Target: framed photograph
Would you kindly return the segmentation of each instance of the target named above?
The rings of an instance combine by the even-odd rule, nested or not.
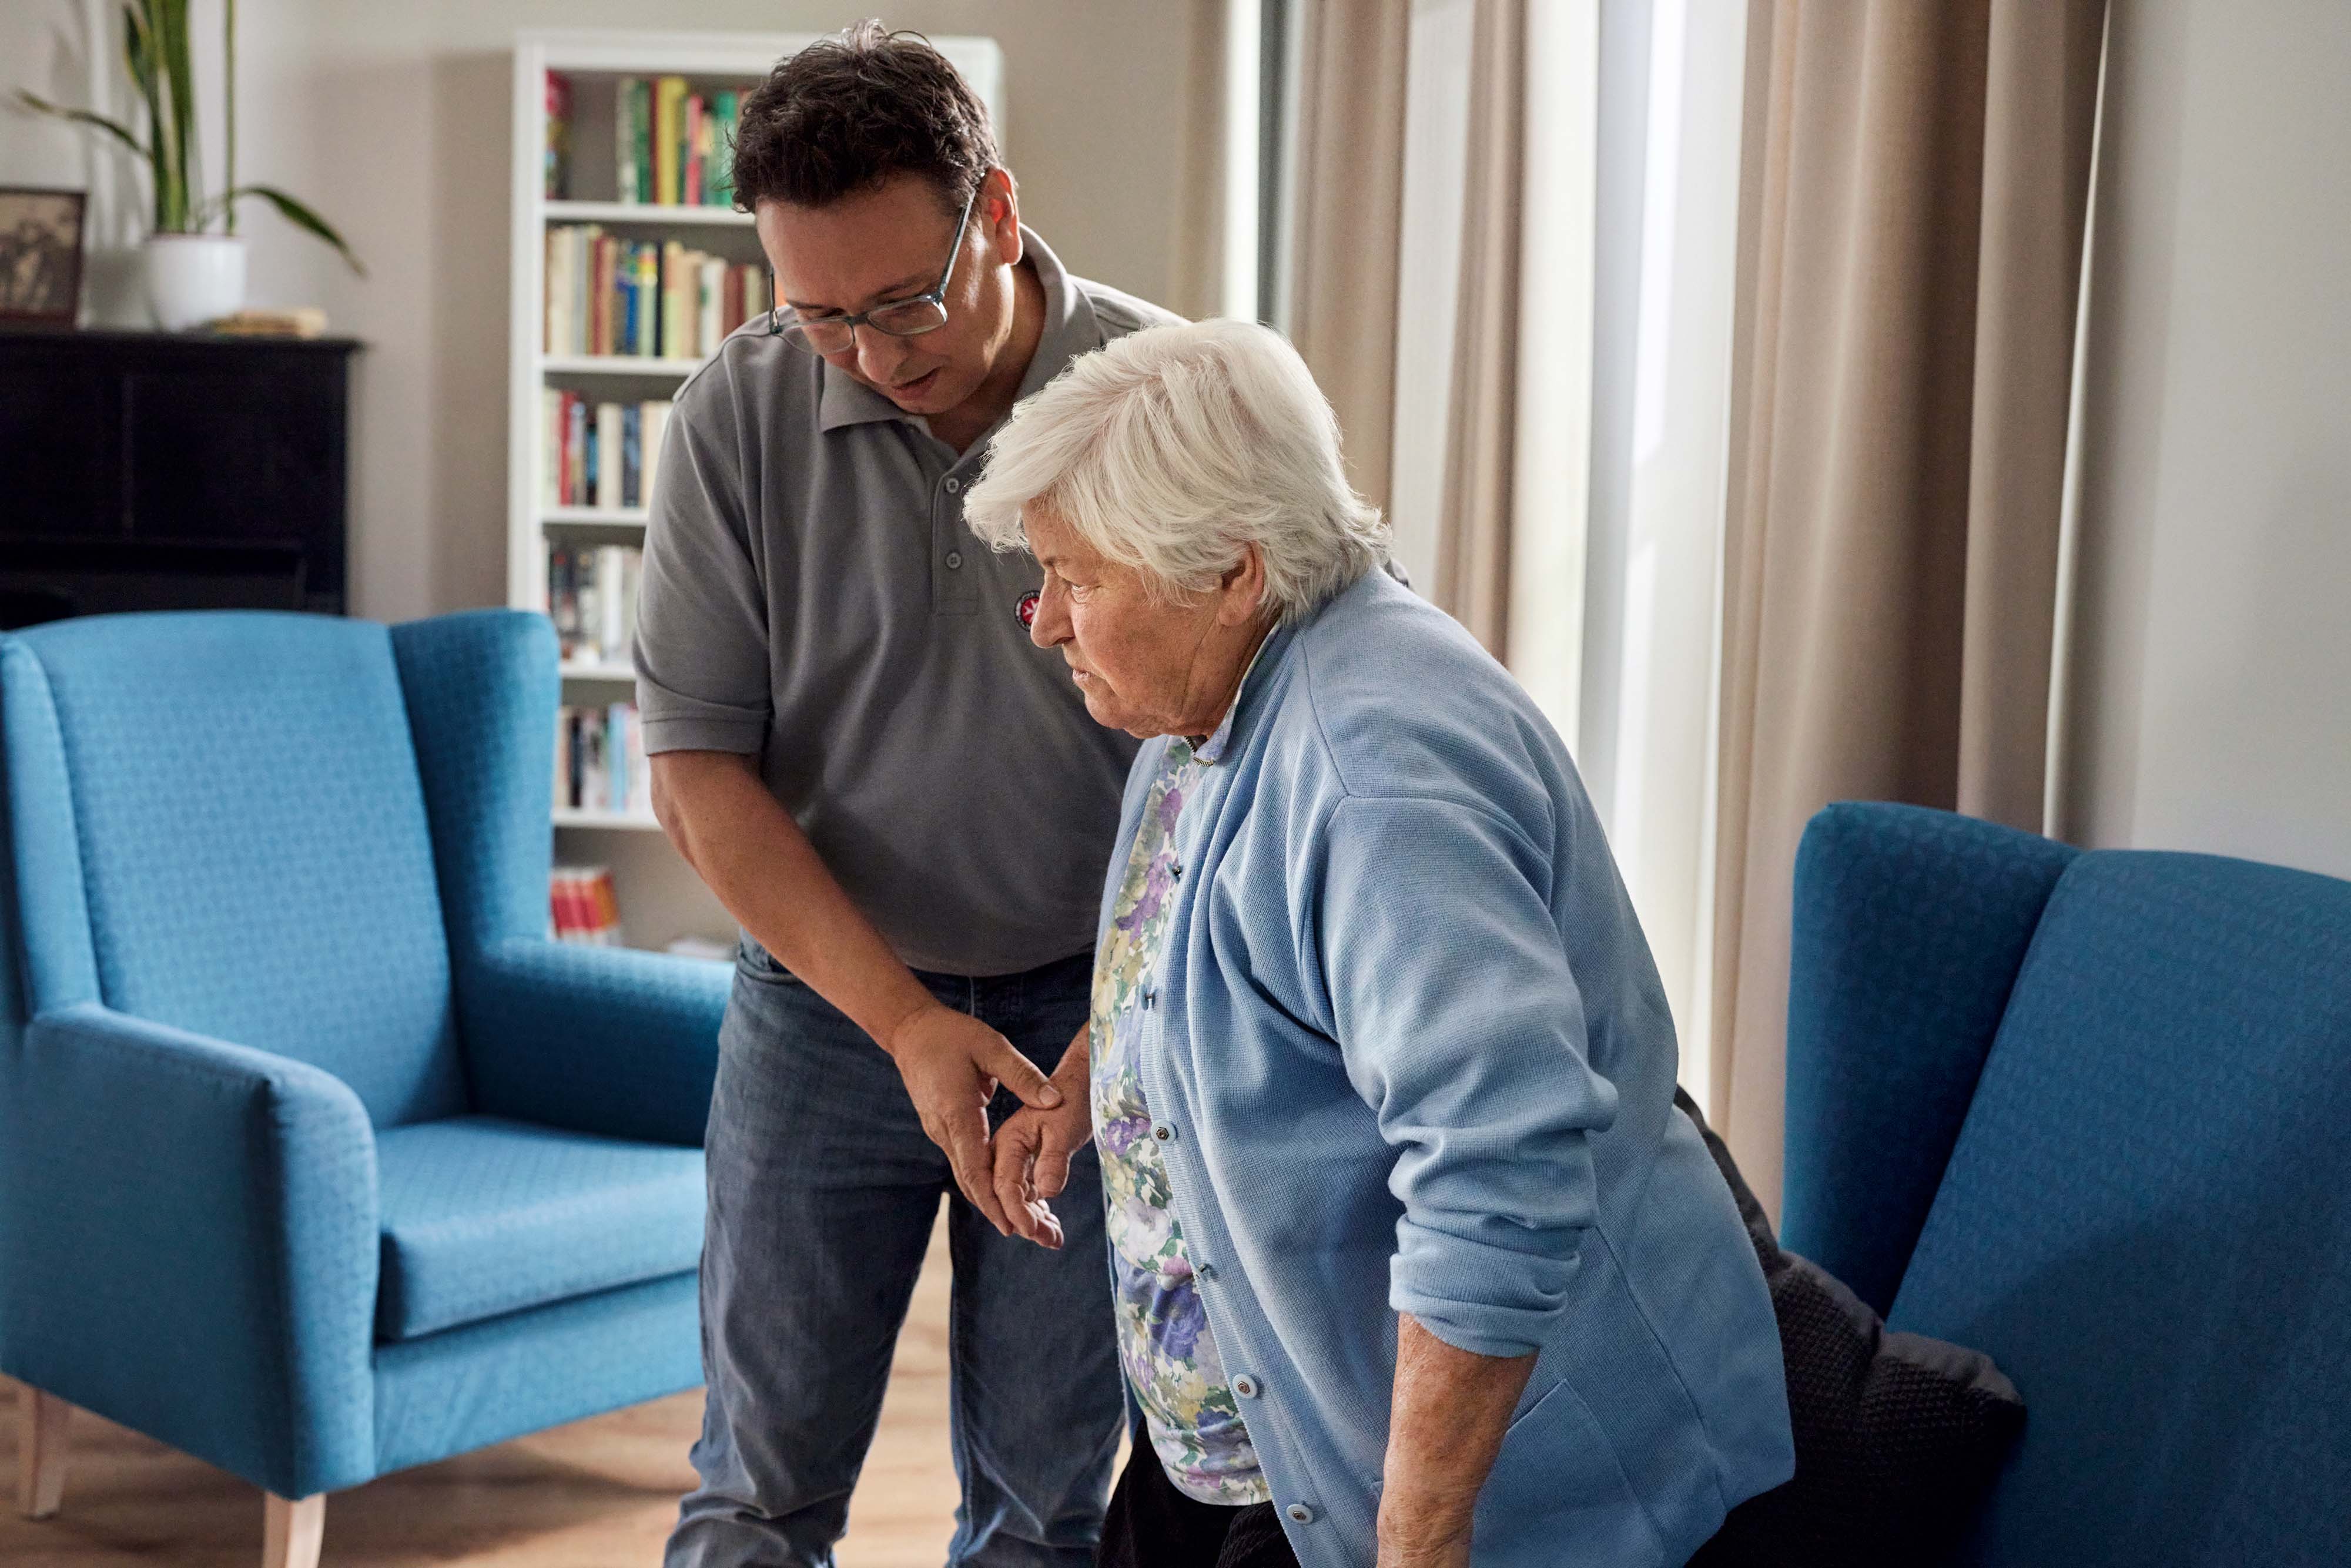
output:
[[[0,324],[42,324],[71,327],[77,319],[82,264],[82,244],[86,193],[76,190],[0,186]]]

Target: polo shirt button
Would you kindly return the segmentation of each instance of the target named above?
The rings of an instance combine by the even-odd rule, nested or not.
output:
[[[951,551],[945,558],[946,564],[950,570],[959,570],[964,561],[960,551]]]
[[[1314,1509],[1304,1502],[1293,1502],[1285,1510],[1288,1519],[1302,1525],[1313,1523],[1318,1516]]]
[[[961,481],[954,477],[948,477],[945,482],[945,488],[950,495],[958,493],[961,487]]]
[[[1257,1398],[1261,1391],[1259,1385],[1252,1376],[1245,1373],[1236,1375],[1232,1380],[1231,1385],[1238,1396],[1244,1398]]]
[[[1176,1131],[1173,1125],[1164,1123],[1155,1124],[1152,1132],[1155,1139],[1164,1144],[1176,1142]]]

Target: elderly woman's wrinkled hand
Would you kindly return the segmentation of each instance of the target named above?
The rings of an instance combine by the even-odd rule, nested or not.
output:
[[[1086,1033],[1081,1030],[1050,1080],[1064,1096],[1058,1108],[1024,1107],[1005,1121],[991,1140],[995,1197],[1013,1232],[1051,1250],[1061,1247],[1064,1234],[1050,1203],[1067,1185],[1071,1156],[1092,1140],[1092,1125],[1088,1080],[1090,1061]]]

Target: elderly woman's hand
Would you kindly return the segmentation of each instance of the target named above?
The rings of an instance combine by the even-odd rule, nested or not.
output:
[[[992,1141],[995,1196],[1013,1232],[1051,1250],[1061,1248],[1063,1232],[1049,1204],[1067,1185],[1071,1158],[1092,1136],[1089,1072],[1089,1031],[1081,1027],[1050,1080],[1062,1093],[1061,1104],[1052,1109],[1021,1108],[998,1127]]]
[[[1377,1568],[1468,1568],[1475,1507],[1534,1364],[1534,1356],[1494,1358],[1459,1349],[1443,1341],[1408,1312],[1398,1317],[1397,1356],[1391,1399],[1391,1428],[1377,1520]]]

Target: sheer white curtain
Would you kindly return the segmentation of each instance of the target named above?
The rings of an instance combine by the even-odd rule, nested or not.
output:
[[[1715,695],[1746,0],[1565,0],[1525,5],[1512,437],[1506,661],[1569,741],[1611,837],[1681,1028],[1684,1079],[1706,1099]],[[1451,542],[1442,536],[1465,411],[1448,406],[1468,342],[1457,308],[1463,275],[1464,174],[1471,152],[1475,0],[1414,0],[1402,232],[1393,506],[1402,559],[1426,590]]]

